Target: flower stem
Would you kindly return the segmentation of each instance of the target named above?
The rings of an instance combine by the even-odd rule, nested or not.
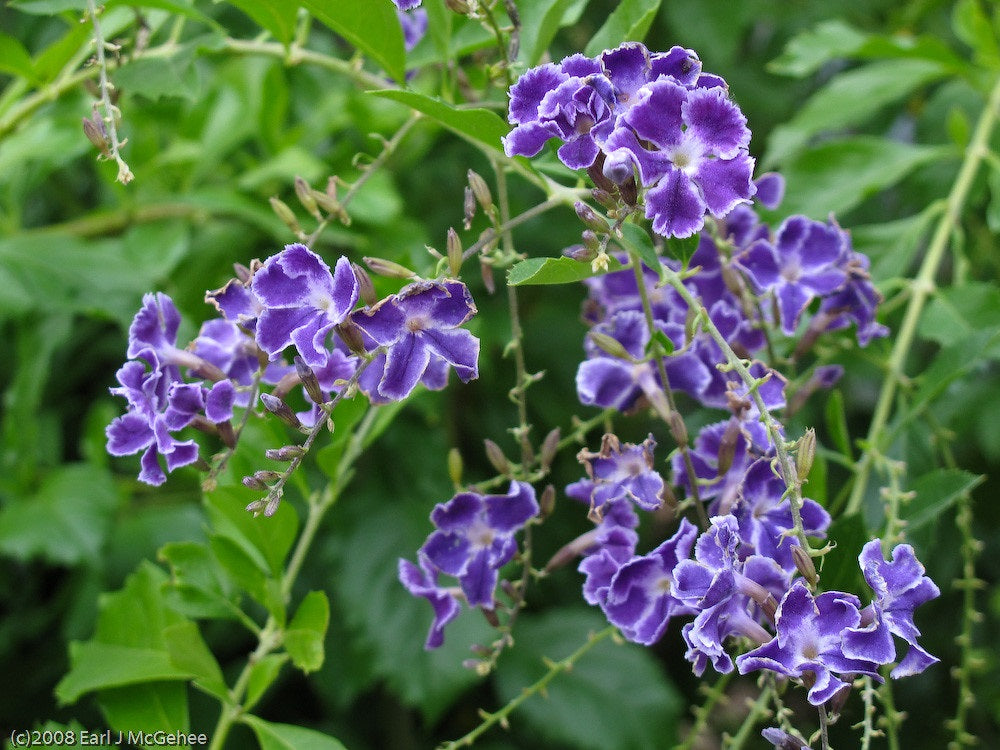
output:
[[[98,18],[98,12],[94,0],[87,0],[87,11],[92,23],[96,63],[98,71],[98,82],[100,95],[98,105],[104,111],[103,120],[108,135],[107,144],[108,151],[118,166],[117,181],[126,184],[134,180],[134,175],[119,151],[124,142],[119,140],[117,126],[120,115],[119,108],[111,101],[111,91],[113,87],[108,78],[105,51],[106,43],[103,36]]]
[[[845,511],[848,515],[859,511],[865,496],[872,467],[886,449],[884,432],[890,416],[898,384],[904,377],[905,361],[913,342],[924,305],[935,289],[934,281],[949,244],[949,240],[960,219],[967,198],[980,165],[985,160],[1000,108],[1000,79],[998,79],[990,94],[947,200],[947,207],[940,219],[918,273],[911,285],[911,292],[904,318],[894,343],[865,443],[865,450],[856,465],[854,483]]]

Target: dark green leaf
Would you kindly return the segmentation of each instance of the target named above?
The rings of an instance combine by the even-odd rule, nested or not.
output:
[[[784,163],[808,143],[812,137],[825,132],[834,132],[870,120],[883,107],[908,96],[914,89],[949,75],[947,68],[937,62],[915,59],[897,59],[874,62],[838,75],[806,101],[791,120],[775,129],[769,138],[767,153],[763,161],[765,170],[775,164]]]
[[[606,638],[579,660],[572,669],[557,676],[548,686],[544,694],[529,698],[514,716],[514,721],[526,721],[534,732],[554,742],[575,748],[601,750],[613,747],[621,750],[671,746],[676,738],[682,703],[680,696],[647,650],[633,644],[618,644]],[[545,673],[544,659],[558,660],[567,656],[581,645],[594,633],[607,627],[607,622],[595,611],[565,607],[536,617],[527,613],[519,617],[514,634],[517,644],[498,665],[495,683],[502,702],[510,701]]]
[[[944,348],[936,355],[930,365],[919,376],[917,389],[909,408],[910,416],[918,416],[930,402],[939,397],[949,385],[958,378],[963,377],[975,369],[984,366],[988,358],[995,358],[1000,355],[997,350],[1000,339],[1000,330],[986,330],[974,331]]]
[[[656,328],[650,336],[650,340],[646,348],[646,353],[650,354],[655,345],[658,349],[655,356],[667,356],[674,352],[674,344],[663,330]]]
[[[405,54],[402,31],[394,8],[390,3],[376,2],[369,0],[301,0],[301,4],[318,20],[342,36],[349,42],[378,62],[391,77],[399,82],[405,81]]]
[[[232,5],[238,8],[248,15],[259,25],[272,34],[275,39],[286,46],[292,40],[295,29],[298,7],[298,3],[281,0],[226,0]]]
[[[589,262],[577,261],[567,257],[557,258],[529,258],[514,265],[507,271],[507,283],[512,286],[527,285],[547,285],[572,283],[607,273],[603,271],[594,273]],[[620,270],[622,266],[616,259],[610,257],[608,272]]]
[[[231,583],[206,545],[194,542],[173,542],[164,546],[159,552],[159,558],[171,566],[171,579],[165,587],[164,595],[171,606],[189,617],[200,618],[236,618],[236,597]]]
[[[660,5],[660,0],[622,0],[614,9],[586,46],[584,54],[595,57],[604,50],[616,47],[625,41],[642,41],[655,17]]]
[[[795,158],[782,170],[788,186],[781,209],[784,215],[801,213],[818,220],[824,220],[832,213],[843,213],[859,204],[863,200],[895,184],[917,167],[952,154],[951,148],[909,145],[901,142],[862,136],[831,141],[806,151]]]
[[[262,750],[346,750],[343,744],[333,738],[313,730],[293,725],[269,722],[252,715],[246,715],[241,718],[242,722],[248,725],[253,729]]]
[[[828,533],[828,541],[835,543],[836,547],[823,557],[820,571],[820,587],[826,591],[842,591],[861,595],[867,591],[858,562],[858,558],[864,545],[871,537],[860,514],[854,514],[836,519],[830,527]]]
[[[656,251],[652,239],[647,231],[638,225],[626,223],[621,228],[623,237],[615,240],[627,252],[637,254],[647,268],[662,275],[662,259]]]
[[[258,499],[260,494],[240,487],[221,487],[205,496],[206,507],[215,532],[232,540],[259,566],[263,563],[262,572],[267,572],[276,577],[281,576],[284,561],[296,537],[298,528],[298,517],[290,503],[282,502],[273,516],[269,518],[262,516],[255,517],[244,509],[251,502]]]
[[[374,95],[400,102],[432,118],[478,147],[485,147],[494,152],[502,153],[501,138],[507,135],[510,129],[509,125],[496,113],[486,109],[457,109],[453,106],[440,100],[412,91],[390,90],[370,91]]]
[[[835,389],[828,396],[825,406],[825,418],[827,430],[836,449],[844,456],[851,460],[853,453],[847,423],[843,394],[839,389]]]
[[[191,674],[197,686],[223,701],[229,700],[229,691],[218,663],[205,642],[196,623],[190,621],[186,621],[166,627],[163,632],[167,650],[172,664],[178,669]]]
[[[1000,331],[1000,290],[993,284],[982,282],[972,282],[956,287],[951,287],[938,291],[924,313],[919,326],[919,334],[942,345],[949,345],[964,337],[978,331]]]
[[[686,269],[691,258],[698,248],[700,241],[700,235],[696,234],[686,238],[669,237],[666,241],[666,252],[673,259],[681,261],[682,267]]]
[[[324,659],[324,641],[330,617],[329,603],[325,593],[321,591],[311,591],[300,604],[285,633],[284,646],[296,667],[306,673],[317,671],[322,666]]]
[[[916,496],[902,507],[900,516],[907,522],[907,530],[912,533],[930,524],[938,522],[940,515],[950,508],[962,494],[969,492],[984,481],[986,477],[957,469],[935,469],[917,478],[911,488]]]
[[[110,727],[118,731],[167,732],[187,731],[189,724],[187,685],[178,681],[137,684],[104,690],[99,693],[99,703]]]
[[[87,464],[69,464],[56,469],[46,477],[35,496],[9,503],[0,510],[0,552],[24,560],[39,556],[55,564],[72,565],[85,561],[96,562],[111,527],[112,516],[118,504],[118,497],[108,470]]]

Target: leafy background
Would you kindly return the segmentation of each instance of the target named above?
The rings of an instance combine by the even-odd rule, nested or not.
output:
[[[132,42],[140,13],[155,54],[128,59],[113,72],[135,183],[122,187],[83,136],[79,120],[91,113],[89,25],[80,23],[82,2],[23,0],[0,8],[0,326],[7,353],[0,360],[0,672],[0,728],[60,725],[100,729],[132,706],[140,688],[167,726],[210,732],[225,682],[231,684],[254,643],[226,614],[241,587],[266,601],[268,573],[245,561],[256,551],[278,566],[297,522],[295,504],[286,504],[263,540],[241,519],[219,519],[247,501],[226,488],[203,499],[195,471],[179,471],[157,491],[136,483],[134,463],[113,461],[104,452],[104,427],[121,407],[107,392],[124,353],[127,327],[145,291],[170,293],[185,317],[184,341],[210,313],[201,298],[232,276],[232,263],[268,256],[293,237],[267,204],[272,195],[295,207],[294,177],[322,187],[330,174],[352,182],[417,108],[426,114],[351,201],[351,225],[330,227],[316,246],[324,254],[378,255],[427,271],[450,226],[460,226],[466,168],[487,174],[499,127],[494,117],[436,109],[424,96],[454,89],[456,65],[493,102],[503,102],[503,87],[488,86],[479,67],[489,40],[479,25],[449,15],[441,0],[426,0],[432,31],[405,59],[389,2],[302,2],[315,17],[307,46],[317,57],[291,62],[284,49],[296,32],[296,13],[264,0],[107,2],[101,20],[107,38]],[[988,2],[694,2],[522,0],[521,66],[585,49],[590,53],[643,34],[651,49],[678,44],[698,50],[707,70],[723,75],[754,129],[752,149],[762,168],[780,168],[789,183],[782,214],[836,215],[873,262],[873,275],[888,298],[883,322],[899,325],[907,275],[913,274],[1000,64],[997,11]],[[502,294],[490,295],[472,273],[472,289],[481,313],[473,325],[483,342],[483,377],[469,386],[416,397],[359,461],[351,487],[328,518],[298,583],[295,600],[321,590],[328,605],[302,615],[303,648],[295,662],[310,663],[315,632],[325,632],[325,661],[307,676],[269,660],[259,665],[260,684],[278,675],[256,705],[258,740],[280,742],[295,724],[329,733],[351,748],[423,748],[463,733],[478,723],[477,708],[499,706],[542,673],[541,657],[559,658],[574,650],[601,621],[582,604],[578,574],[564,570],[539,584],[515,633],[517,644],[485,681],[463,666],[468,644],[490,638],[486,624],[467,614],[449,629],[446,648],[428,655],[421,647],[430,615],[424,602],[410,600],[395,579],[395,559],[424,540],[431,506],[452,494],[444,456],[458,446],[471,478],[492,473],[479,446],[488,436],[512,452],[511,362],[501,355],[510,327]],[[984,620],[975,629],[977,668],[965,663],[976,699],[967,724],[986,746],[1000,745],[1000,681],[995,679],[1000,616],[996,466],[1000,461],[998,412],[1000,171],[995,163],[977,176],[907,363],[908,378],[891,425],[891,454],[908,464],[910,537],[944,595],[919,613],[927,647],[943,664],[897,687],[896,704],[917,719],[904,726],[904,746],[943,747],[958,696],[951,670],[961,662],[955,613],[963,608],[956,510],[970,490]],[[673,632],[648,650],[605,642],[512,717],[510,731],[489,733],[480,747],[646,748],[670,745],[702,699]],[[579,322],[580,287],[525,287],[521,299],[528,369],[547,373],[530,392],[530,417],[539,436],[581,410],[570,395],[585,326]],[[788,431],[818,426],[826,481],[810,483],[811,496],[835,504],[848,476],[836,456],[858,456],[893,338],[859,351],[833,347],[821,355],[847,366],[838,390],[798,414]],[[561,208],[516,230],[519,252],[554,257],[580,235],[573,211]],[[540,561],[586,526],[574,507],[561,503],[535,544]],[[113,674],[87,679],[78,659],[113,665],[125,652],[150,669],[144,687],[116,687]],[[714,733],[737,728],[754,683],[735,681]],[[234,458],[234,477],[281,437],[261,427]],[[540,200],[536,189],[512,177],[512,212],[521,212]],[[581,471],[568,450],[553,467],[556,487],[577,479]],[[366,93],[407,70],[417,70],[408,92]],[[864,523],[852,522],[838,532],[845,548],[867,537]],[[220,579],[204,561],[205,549],[232,562]],[[357,49],[369,58],[361,81],[347,62]],[[229,746],[250,743],[251,727],[238,727]],[[171,570],[189,586],[162,594]],[[249,51],[238,43],[257,38],[263,27],[272,38]],[[624,421],[621,434],[644,434],[646,425]],[[859,715],[848,713],[836,728],[844,734]]]

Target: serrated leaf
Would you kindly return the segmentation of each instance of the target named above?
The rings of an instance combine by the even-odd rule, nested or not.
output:
[[[226,0],[229,4],[235,6],[245,13],[264,29],[268,31],[276,40],[286,45],[292,40],[295,30],[297,16],[298,4],[284,0]]]
[[[200,80],[197,69],[194,64],[194,48],[189,46],[183,46],[169,56],[150,58],[141,56],[126,62],[113,73],[112,78],[117,89],[128,94],[139,94],[154,101],[164,97],[177,97],[191,101],[197,100],[200,94]]]
[[[229,700],[229,691],[219,665],[204,640],[196,623],[190,621],[186,621],[166,627],[163,632],[165,642],[171,663],[178,669],[190,673],[197,686],[223,701]]]
[[[558,675],[546,688],[545,694],[530,697],[512,718],[514,722],[525,721],[534,732],[554,742],[581,749],[603,750],[612,747],[622,750],[671,746],[676,738],[678,720],[683,706],[680,696],[648,651],[634,644],[619,645],[606,638],[580,659],[571,670]],[[510,701],[545,673],[544,659],[558,660],[565,657],[581,645],[594,633],[606,627],[607,623],[598,612],[576,608],[562,608],[537,616],[527,613],[519,617],[514,634],[517,644],[499,663],[495,676],[495,686],[502,702]]]
[[[984,481],[986,477],[957,469],[937,469],[922,475],[914,481],[910,489],[915,493],[915,497],[901,508],[900,517],[907,522],[907,530],[911,533],[937,521],[940,515],[950,508],[962,494],[969,492]]]
[[[917,146],[875,137],[861,136],[831,141],[803,152],[782,168],[788,187],[781,208],[782,215],[801,213],[817,220],[825,220],[831,213],[844,213],[872,195],[894,185],[917,167],[952,154],[950,147]]]
[[[478,147],[485,147],[497,153],[502,153],[501,140],[510,131],[510,126],[496,113],[486,109],[458,109],[447,103],[414,91],[388,90],[371,91],[370,94],[399,102],[430,117]]]
[[[609,258],[609,270],[594,273],[589,262],[577,261],[567,257],[557,258],[530,258],[515,264],[507,271],[507,283],[512,286],[529,285],[548,285],[572,283],[622,269],[622,264],[613,258]]]
[[[244,715],[240,720],[252,728],[262,750],[346,750],[345,746],[334,738],[316,731],[295,725],[282,724],[266,721],[254,715]]]
[[[655,17],[660,5],[660,0],[622,0],[614,9],[586,46],[584,54],[588,56],[596,56],[606,49],[610,49],[616,47],[625,41],[642,41]]]
[[[938,290],[922,317],[919,327],[919,334],[944,346],[954,343],[959,339],[979,331],[1000,330],[1000,290],[995,285],[984,282],[972,282],[959,286]]]
[[[812,137],[824,132],[833,132],[870,120],[880,109],[909,95],[917,88],[949,75],[949,70],[938,62],[916,59],[898,59],[878,61],[839,74],[807,100],[790,121],[776,128],[770,135],[763,168],[786,161],[808,143]]]
[[[841,591],[860,594],[867,591],[858,562],[858,558],[864,545],[871,537],[860,513],[838,518],[831,525],[828,531],[827,541],[837,544],[835,548],[823,557],[820,573],[820,587],[825,591]]]
[[[405,52],[401,27],[392,4],[385,2],[373,2],[369,0],[302,0],[301,4],[318,20],[377,61],[392,78],[400,82],[405,81]]]
[[[314,672],[322,666],[324,659],[324,641],[330,617],[329,602],[324,591],[311,591],[300,604],[285,633],[284,646],[296,667],[306,673]]]
[[[217,560],[206,545],[194,542],[171,542],[159,550],[159,558],[171,566],[171,580],[165,584],[164,595],[174,608],[192,618],[235,618],[237,609],[233,587]]]

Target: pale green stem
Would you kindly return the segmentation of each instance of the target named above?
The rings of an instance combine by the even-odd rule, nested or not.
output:
[[[751,709],[741,726],[736,735],[728,739],[728,743],[724,741],[723,746],[727,750],[740,750],[748,740],[751,734],[767,711],[767,707],[773,692],[773,687],[768,683],[762,690],[756,701],[752,704]]]
[[[708,697],[704,704],[697,707],[695,714],[695,722],[689,730],[683,742],[674,746],[673,750],[690,750],[699,739],[701,732],[707,725],[713,709],[725,695],[725,691],[736,672],[731,672],[727,674],[722,674],[708,690]]]
[[[859,511],[865,496],[873,463],[882,456],[884,433],[890,415],[898,384],[904,376],[905,360],[910,351],[924,305],[935,289],[935,278],[949,244],[949,239],[960,219],[965,203],[981,162],[985,159],[1000,107],[1000,79],[992,89],[947,200],[947,208],[939,221],[912,287],[910,299],[890,355],[887,370],[871,421],[863,453],[858,462],[852,491],[845,510],[848,515]]]
[[[120,114],[118,109],[111,100],[111,91],[113,87],[108,78],[105,54],[105,43],[98,18],[98,12],[94,0],[87,0],[87,9],[93,26],[96,62],[100,95],[99,103],[104,112],[103,120],[108,134],[108,150],[118,166],[117,180],[125,185],[134,179],[133,173],[121,155],[120,148],[123,144],[119,139],[117,131],[117,124]]]

